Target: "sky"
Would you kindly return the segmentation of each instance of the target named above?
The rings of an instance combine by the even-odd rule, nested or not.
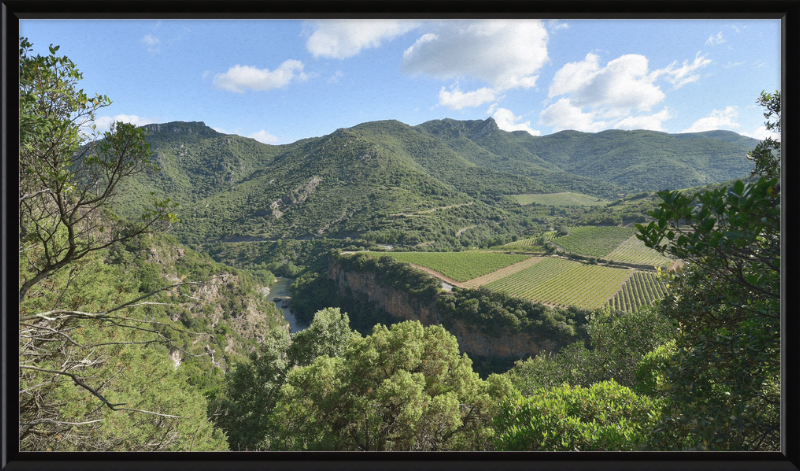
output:
[[[110,97],[112,104],[97,113],[97,129],[106,130],[114,120],[142,124],[200,120],[220,132],[250,137],[268,144],[283,144],[324,135],[365,122],[394,119],[413,126],[433,119],[484,120],[492,116],[503,131],[524,130],[538,137],[567,129],[590,132],[612,129],[644,129],[673,133],[722,129],[761,139],[767,136],[762,109],[755,102],[761,92],[780,90],[780,20],[569,20],[562,20],[80,20],[20,20],[20,34],[32,41],[35,53],[46,54],[49,44],[61,46],[58,54],[71,58],[84,75],[79,88]]]

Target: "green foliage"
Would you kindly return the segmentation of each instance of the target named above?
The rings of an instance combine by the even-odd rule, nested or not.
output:
[[[635,372],[635,383],[633,390],[640,395],[657,396],[664,397],[666,389],[665,374],[676,351],[675,341],[671,340],[665,344],[659,346],[652,351],[646,354],[640,361]]]
[[[628,388],[617,384],[613,380],[594,384],[585,388],[566,385],[547,390],[530,397],[517,396],[504,402],[501,411],[495,419],[497,430],[497,449],[507,451],[627,451],[636,449],[649,440],[649,427],[658,418],[659,404],[648,396],[639,396]]]
[[[389,328],[377,325],[370,336],[354,341],[340,358],[318,357],[311,365],[291,371],[282,390],[275,414],[282,428],[278,437],[270,443],[272,449],[313,450],[368,450],[377,451],[472,450],[491,449],[491,418],[497,406],[497,401],[511,392],[510,384],[500,376],[493,376],[483,382],[471,369],[471,361],[464,355],[459,355],[455,338],[439,326],[422,327],[418,322],[407,321]]]
[[[226,376],[223,391],[213,405],[222,411],[215,419],[216,423],[227,435],[231,450],[252,450],[257,449],[259,441],[274,428],[269,415],[277,400],[280,388],[291,365],[290,360],[284,357],[289,345],[289,335],[284,329],[273,329],[257,351],[250,353],[249,362],[238,363]]]
[[[525,396],[533,396],[564,383],[574,386],[588,387],[597,382],[612,380],[623,386],[633,388],[636,384],[636,372],[642,358],[657,347],[667,342],[675,336],[675,330],[669,320],[653,309],[643,309],[634,313],[616,315],[602,309],[592,313],[586,330],[589,338],[588,348],[581,342],[570,344],[555,354],[540,354],[535,357],[518,361],[507,374],[516,388]]]
[[[780,434],[780,201],[778,180],[769,174],[778,169],[765,164],[758,167],[771,178],[760,177],[756,183],[735,182],[731,187],[687,195],[678,191],[658,193],[663,201],[652,214],[656,220],[646,226],[639,224],[640,238],[649,246],[685,259],[686,266],[668,279],[670,288],[661,306],[664,315],[676,321],[680,329],[672,362],[666,373],[666,393],[673,407],[666,413],[656,434],[661,446],[676,449],[728,450],[778,450]],[[767,115],[780,109],[769,108]]]
[[[757,144],[754,150],[748,153],[748,158],[755,163],[755,167],[752,172],[752,175],[764,176],[766,178],[774,178],[779,176],[780,172],[780,142],[770,137],[769,137]],[[779,90],[773,94],[769,94],[763,91],[756,102],[760,105],[766,108],[764,116],[767,121],[765,123],[765,128],[769,131],[780,133],[781,129],[780,115],[781,109],[781,94]],[[777,122],[771,120],[773,116],[777,118]],[[771,153],[775,150],[776,154]]]
[[[350,324],[348,315],[337,308],[327,308],[316,313],[312,322],[308,328],[292,335],[292,343],[287,355],[299,366],[307,366],[316,358],[324,355],[332,357],[341,356],[345,348],[353,341],[360,338],[359,334],[350,329]]]
[[[528,332],[539,338],[546,339],[563,344],[570,343],[583,338],[584,330],[589,312],[575,307],[554,309],[541,304],[484,289],[462,289],[454,288],[451,293],[442,293],[436,300],[436,312],[445,327],[449,327],[456,321],[476,326],[479,330],[491,335],[500,335],[503,331],[518,332]]]
[[[337,258],[337,262],[343,271],[352,272],[370,272],[375,273],[377,282],[385,287],[402,290],[409,295],[412,299],[424,302],[429,301],[439,292],[440,282],[431,276],[413,268],[407,263],[399,262],[390,256],[383,256],[377,259],[363,253],[348,255],[331,255]]]

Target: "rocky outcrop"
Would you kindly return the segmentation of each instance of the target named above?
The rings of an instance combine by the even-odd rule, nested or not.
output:
[[[404,320],[418,320],[425,326],[442,324],[435,308],[435,299],[431,299],[429,303],[424,303],[411,298],[402,291],[382,286],[376,281],[375,272],[345,272],[336,261],[332,259],[327,276],[334,281],[340,294],[345,295],[350,291],[366,294],[370,301],[374,302],[393,317]],[[558,343],[548,339],[537,338],[528,333],[511,331],[507,329],[500,330],[499,335],[493,336],[482,332],[479,326],[455,320],[447,323],[448,331],[456,337],[461,352],[473,356],[484,356],[510,358],[526,358],[542,352],[553,352],[559,348]]]
[[[271,203],[270,206],[273,215],[276,219],[281,217],[285,212],[279,210],[280,207],[285,206],[290,206],[302,203],[315,192],[321,181],[321,178],[314,176],[308,183],[301,185],[279,199]]]

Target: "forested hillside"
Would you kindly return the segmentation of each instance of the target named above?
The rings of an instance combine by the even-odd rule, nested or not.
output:
[[[746,175],[753,165],[746,157],[749,139],[726,131],[675,135],[646,131],[606,131],[595,134],[566,131],[543,137],[501,131],[490,117],[485,121],[436,120],[412,127],[394,120],[366,123],[325,136],[277,146],[262,144],[250,138],[221,134],[200,123],[177,122],[145,126],[159,172],[140,175],[126,182],[117,209],[128,217],[138,202],[148,200],[152,191],[157,198],[168,198],[181,204],[181,220],[174,232],[185,243],[197,244],[225,240],[342,237],[355,237],[368,233],[411,233],[407,246],[439,239],[470,226],[483,227],[493,236],[504,233],[490,224],[513,217],[497,202],[507,195],[552,193],[570,191],[612,199],[620,194],[666,188],[682,188],[726,181]],[[472,214],[448,218],[446,208],[472,205]]]

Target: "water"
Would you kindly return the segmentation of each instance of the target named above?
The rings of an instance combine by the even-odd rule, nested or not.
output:
[[[266,298],[271,301],[277,297],[282,297],[291,296],[289,289],[290,285],[296,280],[290,278],[276,277],[276,281],[269,289],[269,293]],[[290,311],[290,308],[282,308],[279,302],[277,306],[283,311],[284,317],[290,324],[290,328],[292,333],[301,331],[308,328],[308,324],[300,323]]]

